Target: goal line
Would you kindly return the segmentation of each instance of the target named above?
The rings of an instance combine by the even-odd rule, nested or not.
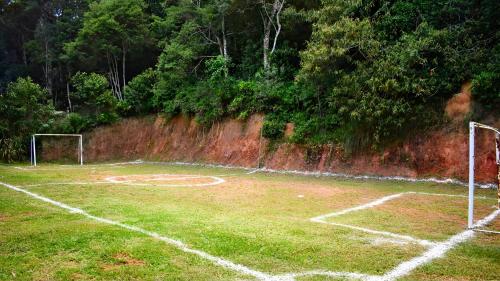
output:
[[[79,149],[78,156],[78,161],[80,165],[83,165],[83,135],[81,134],[33,134],[31,140],[30,149],[30,153],[31,165],[36,166],[37,166],[36,149],[36,137],[39,136],[47,136],[66,137],[76,137],[79,139],[78,146],[78,151]]]

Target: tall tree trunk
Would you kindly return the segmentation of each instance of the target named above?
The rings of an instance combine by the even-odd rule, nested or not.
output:
[[[225,28],[225,17],[223,14],[222,19],[222,32],[223,50],[223,55],[226,60],[228,60],[229,59],[227,43],[227,40]]]
[[[44,53],[45,51],[44,58],[45,60],[44,69],[45,87],[47,91],[51,97],[54,107],[56,104],[56,97],[55,97],[53,92],[52,75],[52,68],[50,60],[49,49],[49,44],[48,40],[44,40]]]
[[[274,53],[279,35],[281,31],[280,15],[283,9],[286,0],[275,0],[270,11],[269,12],[266,6],[267,4],[265,0],[263,0],[262,5],[264,14],[261,14],[263,22],[264,31],[263,42],[263,66],[267,73],[270,67],[269,55]],[[275,32],[274,40],[272,49],[270,51],[271,29],[274,28]],[[274,23],[276,20],[276,24]]]
[[[68,105],[69,112],[72,112],[72,105],[70,95],[70,89],[69,78],[66,83],[66,90]]]
[[[109,80],[112,90],[113,93],[118,100],[123,100],[122,91],[119,76],[118,63],[115,55],[109,53],[107,54],[108,66],[109,71],[108,74]]]
[[[280,3],[276,14],[276,22],[277,28],[275,34],[273,45],[271,52],[272,54],[275,51],[279,35],[280,35],[282,27],[280,19],[280,15],[282,11],[283,7],[285,3],[285,0],[282,0],[281,5]]]
[[[270,67],[269,62],[269,53],[270,33],[271,23],[269,20],[266,25],[265,23],[264,29],[263,48],[263,65],[265,70],[267,71],[269,68]]]
[[[122,86],[123,84],[122,89],[123,93],[124,93],[126,85],[126,57],[127,49],[124,44],[123,46],[122,44]],[[122,98],[124,99],[124,95]]]

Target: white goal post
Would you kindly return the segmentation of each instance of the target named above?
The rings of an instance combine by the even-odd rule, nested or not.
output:
[[[36,152],[36,137],[39,136],[50,136],[69,137],[77,137],[79,140],[78,149],[79,147],[79,154],[78,152],[79,160],[79,164],[83,166],[83,135],[79,134],[33,134],[31,140],[30,155],[31,159],[31,163],[34,167],[35,166],[37,165]]]
[[[475,167],[475,132],[476,128],[479,128],[489,130],[495,132],[496,156],[497,171],[498,197],[497,208],[500,208],[500,130],[496,128],[486,125],[475,122],[470,122],[469,125],[469,181],[468,216],[468,229],[475,229],[474,222],[474,194],[475,182],[474,177]],[[490,231],[494,233],[498,232]]]

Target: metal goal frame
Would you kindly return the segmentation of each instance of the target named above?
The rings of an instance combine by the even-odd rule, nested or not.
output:
[[[474,176],[475,168],[475,132],[476,128],[484,129],[489,130],[495,132],[496,155],[497,173],[497,187],[498,197],[497,208],[500,208],[500,129],[495,128],[490,126],[475,122],[470,122],[469,125],[469,184],[468,207],[468,229],[475,229],[474,220],[474,196],[475,180]],[[484,231],[486,232],[499,233],[494,231]],[[475,230],[482,231],[477,229]]]
[[[78,147],[79,149],[79,164],[83,166],[83,135],[81,134],[33,134],[31,140],[30,146],[30,151],[31,165],[33,166],[37,166],[36,151],[36,137],[39,136],[51,136],[70,137],[78,137],[79,139]]]

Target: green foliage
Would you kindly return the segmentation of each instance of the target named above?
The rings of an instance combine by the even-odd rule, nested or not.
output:
[[[228,108],[228,112],[231,116],[236,117],[243,120],[249,117],[251,113],[254,113],[257,109],[258,105],[257,98],[257,93],[259,90],[259,84],[255,81],[235,81],[235,95],[232,100],[229,104]]]
[[[16,161],[21,159],[22,155],[26,154],[26,146],[27,142],[26,138],[21,137],[17,137],[9,138],[4,138],[0,139],[0,158],[2,161],[11,162]]]
[[[487,63],[473,79],[472,81],[473,85],[473,93],[475,98],[480,101],[483,106],[489,110],[497,114],[499,113],[498,106],[500,103],[500,44],[493,48],[491,54]]]
[[[286,122],[285,122],[281,120],[277,116],[273,115],[267,115],[264,121],[262,129],[262,135],[268,139],[277,140],[282,138],[284,133]]]
[[[103,75],[92,73],[78,72],[71,80],[75,90],[74,96],[81,106],[79,107],[75,107],[75,110],[88,118],[88,124],[100,125],[113,123],[119,119],[119,117],[117,113],[118,101],[112,94],[107,80]]]
[[[109,91],[109,85],[107,79],[102,75],[95,73],[91,73],[79,72],[72,77],[71,81],[76,91],[75,94],[76,98],[82,101],[82,104],[90,103],[94,103],[99,96],[104,95]]]
[[[5,93],[8,82],[28,73],[47,90],[45,96],[60,110],[73,112],[57,122],[51,130],[67,132],[80,132],[98,125],[112,123],[122,116],[163,113],[169,116],[180,114],[191,116],[206,127],[226,117],[244,119],[255,113],[267,114],[263,132],[267,138],[281,139],[285,122],[295,123],[295,130],[289,141],[315,146],[326,143],[342,143],[347,151],[355,151],[361,148],[377,148],[389,142],[401,140],[409,134],[442,124],[444,103],[465,83],[472,82],[476,112],[469,115],[476,117],[497,114],[500,101],[500,2],[496,0],[475,1],[465,0],[402,0],[386,1],[288,0],[280,16],[281,34],[272,28],[270,39],[278,38],[276,47],[270,56],[270,67],[263,70],[263,52],[262,5],[272,5],[272,1],[220,0],[194,1],[186,0],[164,1],[108,0],[40,1],[24,0],[1,3],[0,48],[6,52],[0,52],[0,91]],[[18,143],[10,138],[2,144],[14,151]],[[4,133],[13,129],[0,128]]]
[[[2,160],[9,161],[19,160],[26,152],[29,136],[34,133],[41,132],[48,129],[52,120],[54,111],[52,106],[47,103],[48,96],[46,91],[29,78],[19,78],[14,82],[9,83],[5,93],[0,94],[0,156]]]
[[[215,83],[228,77],[229,75],[230,60],[225,58],[224,57],[220,55],[210,59],[205,62],[207,75],[209,81]]]
[[[155,83],[156,85],[157,77],[156,73],[153,69],[149,68],[143,72],[132,79],[127,85],[125,92],[125,101],[126,105],[130,106],[133,113],[142,115],[147,114],[154,111],[153,98],[154,94],[153,90]]]
[[[301,82],[315,88],[317,105],[314,111],[320,118],[315,135],[322,135],[321,130],[330,130],[332,141],[341,141],[348,147],[355,149],[362,147],[376,147],[388,141],[404,138],[409,132],[441,124],[444,104],[459,88],[461,84],[474,77],[479,100],[492,102],[497,92],[494,88],[496,71],[492,70],[494,63],[485,65],[488,46],[490,42],[481,40],[483,30],[477,28],[480,21],[474,7],[463,1],[454,1],[448,5],[441,1],[398,1],[382,4],[376,1],[353,2],[350,6],[336,1],[328,1],[315,15],[316,21],[312,38],[306,50],[302,52],[302,68],[298,77]],[[468,17],[474,18],[478,21],[467,21]],[[445,14],[449,19],[443,21]],[[495,93],[485,95],[486,91]],[[303,132],[300,125],[298,132]]]
[[[153,105],[164,110],[167,113],[175,113],[175,107],[172,103],[177,91],[189,82],[188,68],[194,56],[192,50],[184,48],[185,47],[177,43],[173,43],[166,46],[159,58],[158,65],[158,82],[154,90]]]
[[[56,123],[53,128],[53,131],[57,133],[64,133],[68,134],[75,133],[81,133],[92,125],[90,122],[90,120],[77,113],[70,113]]]
[[[124,0],[103,0],[94,2],[90,5],[89,10],[85,15],[83,25],[79,31],[76,40],[70,43],[65,46],[66,53],[71,57],[78,57],[89,63],[99,64],[101,60],[109,60],[111,54],[116,56],[138,47],[147,42],[148,31],[146,18],[144,13],[145,5],[144,1]]]

